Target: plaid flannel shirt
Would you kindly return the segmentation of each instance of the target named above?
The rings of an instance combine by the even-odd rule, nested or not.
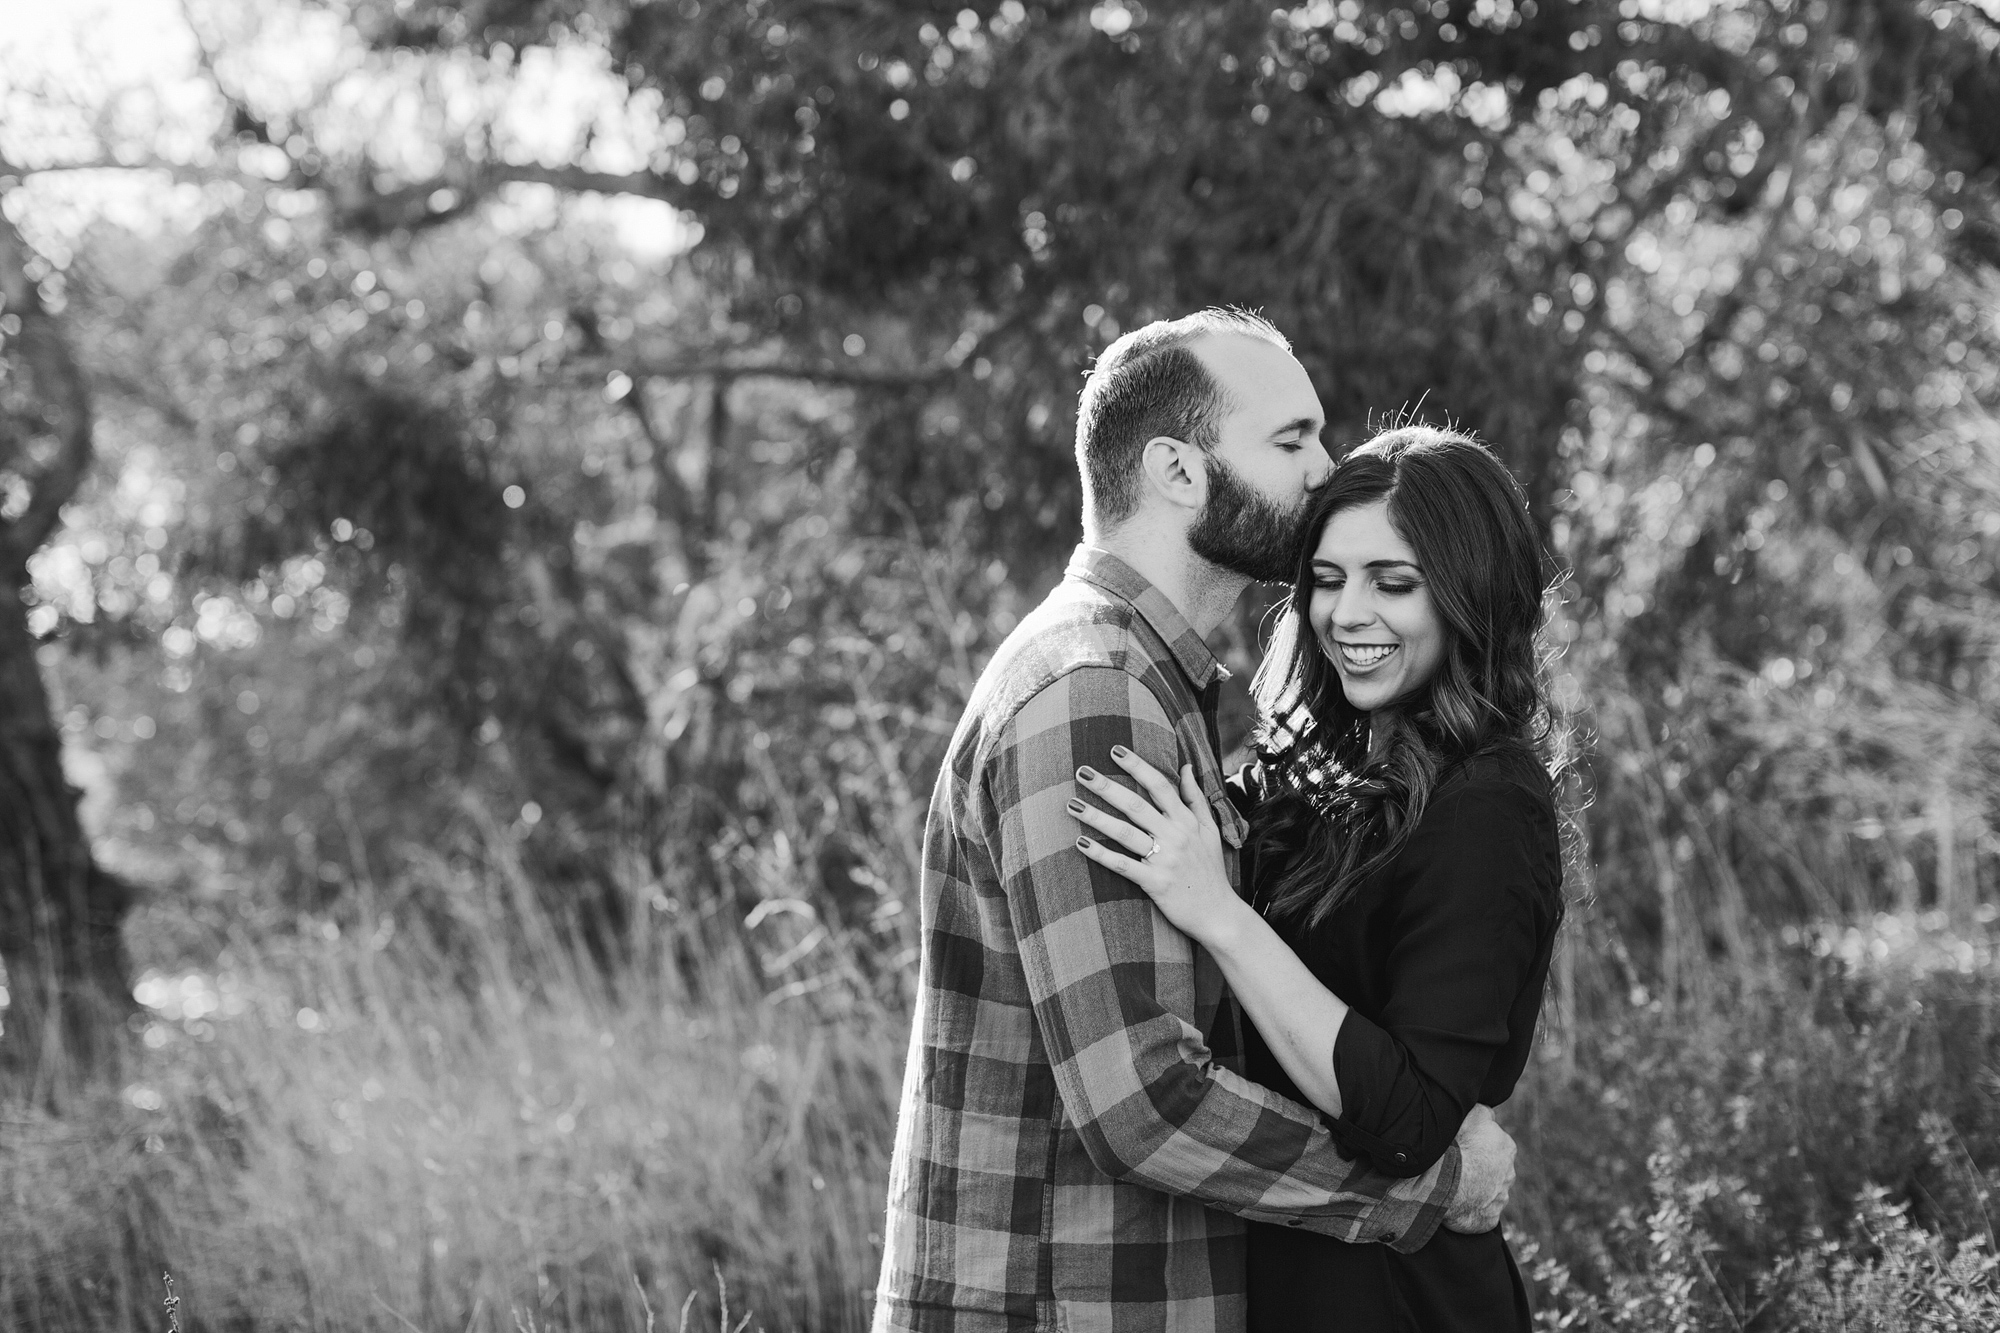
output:
[[[874,1329],[934,1333],[1035,1329],[1116,1333],[1236,1333],[1244,1327],[1244,1219],[1295,1225],[1342,1239],[1418,1249],[1435,1230],[1458,1183],[1455,1148],[1424,1177],[1397,1181],[1342,1158],[1316,1112],[1247,1081],[1215,1055],[1207,1036],[1225,1002],[1220,966],[1165,920],[1136,886],[1090,862],[1073,847],[1081,826],[1065,811],[1080,763],[1122,778],[1108,754],[1120,742],[1168,774],[1191,761],[1232,850],[1246,827],[1224,792],[1212,729],[1222,667],[1168,599],[1121,560],[1080,547],[1063,583],[1010,637],[983,674],[945,758],[929,811],[921,886],[921,978],[895,1140]]]

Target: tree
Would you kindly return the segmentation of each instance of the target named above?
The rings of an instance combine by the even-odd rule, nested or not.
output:
[[[67,781],[24,599],[30,559],[49,538],[92,463],[93,425],[91,394],[57,319],[62,282],[0,214],[0,952],[8,998],[0,1071],[26,1079],[37,1098],[56,1098],[79,1073],[99,1071],[115,1062],[118,1027],[131,1005],[120,922],[129,901],[128,888],[97,865],[77,816],[77,794]]]

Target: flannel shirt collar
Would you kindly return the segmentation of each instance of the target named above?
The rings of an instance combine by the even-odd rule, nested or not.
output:
[[[1077,547],[1067,567],[1066,576],[1086,581],[1131,605],[1148,622],[1168,646],[1177,663],[1197,690],[1205,690],[1231,675],[1165,594],[1122,560],[1104,550],[1084,544]]]

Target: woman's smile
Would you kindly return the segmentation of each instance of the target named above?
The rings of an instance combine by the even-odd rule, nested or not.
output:
[[[1355,674],[1365,674],[1382,665],[1399,647],[1394,644],[1362,644],[1336,641],[1334,656],[1338,665]]]

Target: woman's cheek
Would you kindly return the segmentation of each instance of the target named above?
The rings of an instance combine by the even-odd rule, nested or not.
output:
[[[1319,592],[1313,595],[1308,604],[1307,620],[1309,629],[1316,641],[1324,641],[1327,624],[1331,614],[1333,598],[1329,593]]]

